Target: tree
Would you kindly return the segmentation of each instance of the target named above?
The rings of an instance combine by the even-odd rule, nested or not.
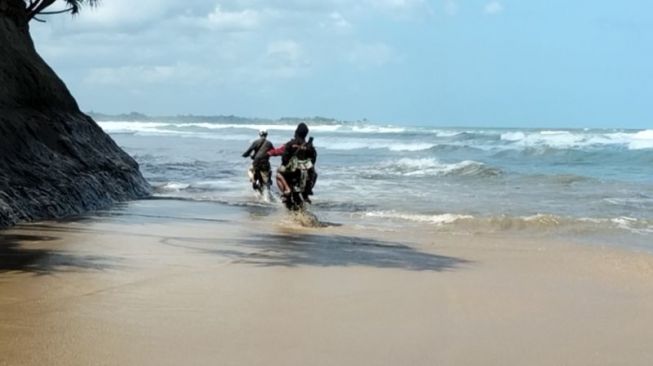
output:
[[[98,0],[0,0],[0,228],[24,221],[69,216],[107,207],[114,202],[149,196],[151,188],[138,169],[138,164],[113,141],[91,118],[80,111],[77,103],[64,83],[37,53],[29,31],[30,20],[53,13],[78,13],[82,6],[98,5]]]
[[[65,13],[77,14],[83,5],[96,6],[100,0],[62,0],[67,4],[64,9],[56,11],[47,11],[45,10],[57,2],[56,0],[22,0],[24,1],[27,14],[27,21],[33,20],[43,21],[36,16],[41,15],[47,15]]]

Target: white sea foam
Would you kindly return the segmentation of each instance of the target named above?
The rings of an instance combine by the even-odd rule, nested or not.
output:
[[[464,133],[465,132],[455,131],[437,130],[433,130],[432,133],[433,133],[438,137],[452,137],[460,135]]]
[[[252,140],[253,135],[233,133],[229,134],[221,133],[203,133],[195,131],[181,131],[175,128],[184,127],[189,124],[180,124],[161,122],[102,121],[104,122],[97,122],[106,133],[113,134],[128,133],[149,136],[166,136],[193,137],[206,139],[221,140],[248,141]],[[200,126],[201,124],[193,124]],[[211,126],[214,124],[206,124]]]
[[[99,126],[107,133],[124,133],[147,132],[162,132],[162,128],[170,125],[171,124],[160,122],[144,122],[112,121],[104,121],[102,122],[98,122]]]
[[[468,215],[448,214],[450,213],[432,215],[420,214],[405,213],[394,211],[372,211],[364,214],[365,217],[373,218],[394,219],[399,219],[407,221],[436,224],[437,225],[451,224],[459,220],[469,219],[473,219],[473,216]]]
[[[545,135],[571,135],[571,133],[570,131],[560,130],[544,130],[540,132],[540,134]]]
[[[579,131],[549,131],[545,130],[535,132],[513,131],[500,134],[500,140],[524,147],[531,147],[544,146],[556,148],[580,148],[589,146],[612,145],[623,145],[632,150],[653,148],[653,130],[645,130],[637,132],[617,132],[609,133],[605,132]]]
[[[649,221],[625,216],[614,218],[609,220],[612,224],[616,225],[618,228],[629,231],[642,234],[645,233],[653,233],[653,223]]]
[[[653,233],[653,222],[629,217],[619,217],[610,219],[602,218],[573,218],[547,214],[539,214],[528,216],[512,216],[502,215],[482,217],[476,217],[471,215],[447,213],[441,214],[423,214],[403,212],[389,210],[387,211],[370,211],[361,215],[366,218],[377,218],[391,220],[399,220],[419,223],[434,224],[438,226],[454,225],[459,229],[464,231],[469,230],[473,232],[519,230],[533,229],[538,230],[564,229],[585,230],[607,229],[612,228],[638,234],[644,234]]]
[[[591,130],[559,130],[521,131],[517,130],[504,132],[499,135],[502,144],[490,146],[494,149],[501,148],[550,147],[559,149],[614,145],[621,145],[632,150],[653,149],[653,129],[631,132],[626,131],[614,132]],[[180,136],[187,136],[225,140],[237,140],[252,139],[249,135],[245,137],[246,132],[236,131],[227,134],[216,131],[228,130],[251,130],[256,131],[263,129],[285,133],[290,136],[296,128],[295,124],[250,123],[240,124],[235,123],[185,122],[103,121],[98,123],[107,133],[131,133],[147,135]],[[363,137],[356,139],[326,139],[322,137],[320,142],[323,148],[333,150],[386,149],[392,151],[421,151],[437,146],[436,143],[421,142],[409,143],[400,139],[367,139]],[[329,124],[317,124],[310,126],[311,133],[344,134],[352,132],[364,134],[399,134],[410,131],[405,127],[365,125]],[[439,138],[453,137],[464,133],[493,135],[489,132],[477,131],[460,131],[433,129],[434,130],[422,130]],[[483,148],[487,142],[473,140],[465,141],[470,147]]]
[[[263,129],[270,131],[294,131],[297,126],[295,125],[267,124],[236,124],[214,123],[182,123],[174,124],[175,127],[196,127],[214,130],[229,129],[248,129],[257,131]],[[342,128],[342,125],[311,125],[309,128],[311,132],[333,132]]]
[[[463,176],[484,175],[496,175],[501,174],[499,170],[489,167],[482,163],[470,160],[447,164],[440,161],[434,158],[423,158],[419,159],[407,158],[403,158],[395,161],[387,161],[374,168],[374,171],[381,172],[388,174],[406,176],[426,176],[449,175]]]
[[[356,126],[352,127],[352,131],[358,133],[401,133],[406,131],[406,129],[401,127],[377,126],[373,126]]]
[[[555,215],[545,214],[536,214],[534,215],[526,216],[519,218],[526,222],[528,222],[546,225],[559,225],[563,221],[561,217]]]
[[[195,127],[213,130],[232,129],[248,129],[257,131],[263,129],[269,130],[292,131],[296,130],[296,125],[268,124],[248,124],[216,123],[203,122],[191,123],[163,122],[119,121],[103,121],[98,123],[106,132],[141,132],[160,131],[168,129],[170,132],[177,133],[177,128],[190,128]],[[341,129],[344,125],[314,125],[310,126],[310,131],[323,132],[332,132]]]
[[[157,132],[168,131],[171,133],[180,133],[178,129],[183,128],[198,128],[210,130],[239,129],[257,130],[265,129],[269,131],[287,131],[291,132],[295,130],[297,126],[296,124],[274,124],[264,123],[260,124],[254,123],[245,124],[231,123],[191,122],[155,122],[133,121],[104,121],[98,123],[106,132],[113,133],[138,132]],[[350,132],[375,134],[394,133],[401,133],[407,130],[401,127],[386,126],[366,125],[351,126],[343,124],[314,124],[309,126],[310,132],[341,132],[345,133]]]
[[[369,147],[370,144],[362,141],[346,140],[319,139],[315,143],[315,147],[330,150],[354,150],[370,148]]]
[[[157,187],[155,187],[156,191],[161,192],[178,192],[182,190],[186,189],[190,187],[190,184],[186,183],[174,182],[168,182],[164,184]]]
[[[598,228],[606,229],[607,228],[613,228],[639,234],[653,233],[653,223],[649,220],[634,218],[633,217],[621,216],[622,217],[608,218],[587,218],[587,217],[576,219],[568,219],[568,221],[586,223],[594,225]]]
[[[640,219],[629,217],[603,218],[590,218],[586,217],[580,218],[567,217],[549,214],[536,214],[538,215],[516,217],[502,216],[486,219],[479,219],[482,221],[486,220],[499,228],[504,229],[546,228],[550,229],[557,228],[562,228],[578,230],[595,230],[616,229],[638,234],[649,233],[653,233],[653,223],[648,220]]]
[[[575,134],[568,131],[544,131],[529,133],[518,131],[514,132],[506,132],[501,135],[501,140],[512,142],[519,145],[527,147],[536,146],[546,146],[560,148],[571,147],[575,147],[583,144],[587,138],[587,134]]]
[[[500,137],[501,137],[501,140],[508,141],[520,141],[525,139],[527,135],[523,132],[518,131],[516,132],[510,132],[502,133]]]
[[[421,175],[436,175],[443,174],[453,169],[453,165],[442,164],[437,159],[431,158],[414,159],[408,158],[402,158],[395,162],[388,162],[386,166],[386,170],[391,170],[402,175],[408,176]]]
[[[633,150],[646,149],[653,149],[653,130],[645,130],[636,133],[632,136],[632,140],[629,144],[629,148]]]
[[[371,149],[384,149],[397,152],[404,151],[418,151],[427,150],[437,145],[434,144],[426,143],[408,143],[395,140],[383,139],[370,139],[364,140],[360,139],[326,138],[321,138],[315,142],[316,147],[331,150],[348,150]]]

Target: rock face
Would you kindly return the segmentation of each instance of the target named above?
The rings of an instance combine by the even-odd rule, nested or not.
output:
[[[76,102],[63,83],[35,51],[27,26],[22,17],[24,4],[22,0],[0,0],[0,229],[22,221],[70,216],[106,207],[114,202],[149,196],[151,188],[140,173],[136,162],[116,145],[114,141],[89,117],[80,111]]]

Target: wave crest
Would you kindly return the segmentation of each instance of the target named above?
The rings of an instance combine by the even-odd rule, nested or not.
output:
[[[392,211],[373,211],[362,214],[362,217],[389,220],[398,220],[419,223],[433,224],[441,230],[471,233],[484,233],[533,230],[538,231],[547,231],[558,230],[577,233],[584,232],[593,232],[605,230],[620,230],[638,234],[648,234],[653,233],[653,221],[629,217],[603,218],[576,218],[547,214],[539,214],[528,216],[515,216],[505,215],[483,216],[478,217],[464,214],[443,213],[435,214],[420,214]]]
[[[469,160],[448,164],[439,162],[437,159],[431,158],[414,159],[410,158],[403,158],[396,161],[388,162],[381,165],[377,171],[387,174],[405,176],[467,176],[465,177],[475,176],[488,177],[502,175],[501,170],[493,167],[488,166],[480,162]]]
[[[596,146],[617,145],[625,146],[631,150],[649,149],[653,148],[653,130],[644,130],[636,132],[614,132],[610,133],[606,132],[570,131],[563,130],[559,131],[550,131],[545,130],[536,132],[515,131],[505,132],[500,135],[500,139],[505,142],[512,145],[525,148],[542,147],[547,147],[559,149],[573,149]]]

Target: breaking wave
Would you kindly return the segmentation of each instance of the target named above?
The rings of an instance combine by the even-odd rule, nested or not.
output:
[[[336,139],[324,138],[315,142],[316,147],[331,150],[355,150],[370,149],[374,150],[379,149],[385,149],[391,151],[401,152],[402,151],[417,151],[428,150],[434,147],[436,144],[426,143],[408,143],[395,140],[374,140],[362,141],[359,139]]]
[[[528,216],[510,216],[506,215],[486,216],[476,216],[461,214],[444,213],[438,214],[418,214],[393,211],[373,211],[360,214],[365,218],[408,221],[410,222],[432,224],[436,227],[443,230],[454,230],[458,232],[479,233],[534,230],[539,231],[557,230],[571,232],[590,232],[606,230],[621,230],[638,234],[646,234],[653,233],[653,221],[623,216],[614,218],[575,218],[546,214],[540,214]]]
[[[473,216],[466,215],[446,214],[427,215],[423,214],[403,213],[395,211],[373,211],[371,212],[367,212],[362,215],[365,217],[372,218],[393,219],[397,219],[422,223],[428,223],[440,225],[453,223],[459,220],[468,220],[473,219]]]
[[[229,123],[207,122],[163,122],[129,121],[101,121],[97,123],[108,133],[127,133],[182,134],[189,131],[200,131],[204,130],[206,132],[229,129],[252,130],[257,131],[263,129],[270,131],[286,131],[291,132],[296,129],[296,124],[251,123]],[[367,125],[355,125],[342,123],[340,124],[314,124],[310,125],[311,132],[336,132],[366,134],[399,134],[408,130],[402,127]]]
[[[498,176],[502,174],[501,170],[476,161],[467,160],[456,163],[445,164],[434,158],[423,158],[419,159],[403,158],[396,161],[392,161],[383,163],[374,170],[383,174],[405,176],[446,176],[489,177]]]
[[[500,139],[505,142],[514,145],[522,147],[550,147],[560,149],[568,149],[610,145],[620,146],[624,146],[631,150],[648,149],[653,148],[653,130],[646,130],[635,132],[599,132],[556,130],[551,131],[545,130],[540,131],[515,131],[505,132],[500,135]]]
[[[352,132],[359,133],[401,133],[406,132],[406,128],[397,127],[371,126],[353,126],[351,129]]]

